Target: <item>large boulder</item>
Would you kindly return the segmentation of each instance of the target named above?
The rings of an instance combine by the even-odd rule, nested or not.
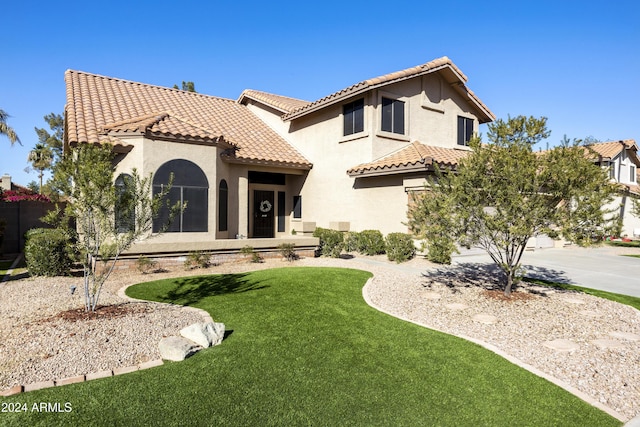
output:
[[[217,345],[221,343],[224,337],[225,329],[225,325],[222,323],[207,322],[203,323],[199,323],[193,324],[182,329],[179,333],[184,337],[196,343],[204,348]]]
[[[162,359],[173,361],[181,361],[197,352],[200,348],[197,344],[190,340],[182,337],[171,336],[162,339],[159,344],[159,348]]]

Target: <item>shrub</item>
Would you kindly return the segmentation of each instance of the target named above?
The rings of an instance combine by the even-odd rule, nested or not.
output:
[[[359,233],[358,232],[357,243],[357,251],[362,254],[371,256],[385,253],[385,241],[383,236],[381,232],[377,230],[365,230]]]
[[[245,246],[241,248],[240,253],[244,255],[246,257],[244,258],[250,257],[252,263],[260,263],[264,260],[263,259],[261,255],[255,251],[253,247],[249,245],[245,245]]]
[[[298,255],[295,251],[295,245],[291,243],[283,243],[278,246],[278,250],[287,261],[294,261],[298,259]]]
[[[390,233],[385,240],[385,247],[387,258],[391,261],[395,261],[398,263],[407,261],[415,256],[415,246],[411,235],[404,233]]]
[[[439,239],[433,240],[427,242],[428,253],[427,251],[427,259],[435,263],[444,264],[451,264],[451,255],[456,249],[455,245],[450,239],[444,238]]]
[[[72,263],[70,249],[68,245],[69,237],[65,232],[59,229],[50,229],[38,228],[28,231],[26,235],[25,254],[26,262],[29,273],[33,276],[49,276],[47,277],[69,275]]]
[[[136,267],[142,274],[146,274],[157,266],[157,261],[151,259],[143,255],[140,255],[136,261]]]
[[[339,231],[317,227],[313,234],[313,236],[320,239],[320,252],[322,256],[327,256],[336,258],[340,257],[340,255],[344,246],[344,239],[343,234]]]
[[[193,251],[188,254],[187,258],[184,263],[185,269],[203,268],[207,268],[210,264],[209,260],[210,256],[202,251]]]
[[[356,232],[348,232],[344,237],[344,250],[347,252],[353,252],[358,251],[359,237],[360,233]]]

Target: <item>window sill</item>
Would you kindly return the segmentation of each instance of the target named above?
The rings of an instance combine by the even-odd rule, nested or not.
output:
[[[383,138],[396,140],[409,142],[410,140],[409,136],[402,134],[397,134],[389,132],[381,131],[376,132],[376,136]]]
[[[360,139],[367,138],[369,135],[369,133],[365,131],[341,137],[337,142],[342,143]]]

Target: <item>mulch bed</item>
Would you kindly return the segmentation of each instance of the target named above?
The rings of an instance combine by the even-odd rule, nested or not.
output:
[[[149,305],[142,303],[123,303],[121,304],[117,304],[105,306],[98,306],[95,312],[88,312],[83,308],[74,309],[61,312],[51,317],[42,320],[39,322],[51,322],[60,319],[71,322],[98,319],[110,319],[122,317],[131,314],[137,314],[149,312]]]

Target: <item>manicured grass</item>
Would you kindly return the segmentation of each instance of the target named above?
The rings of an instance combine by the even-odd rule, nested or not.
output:
[[[523,278],[524,281],[535,284],[568,290],[573,290],[592,295],[613,301],[628,305],[637,309],[640,310],[640,298],[626,295],[613,293],[594,289],[586,288],[575,285],[549,281],[541,279]]]
[[[229,334],[220,346],[202,351],[185,361],[131,374],[15,396],[2,401],[26,403],[29,409],[34,402],[71,402],[73,409],[70,413],[0,414],[2,423],[19,425],[194,425],[257,426],[319,425],[444,426],[613,426],[621,423],[563,390],[472,343],[414,325],[376,311],[362,300],[361,290],[370,273],[355,270],[320,268],[284,268],[250,273],[179,278],[146,283],[129,288],[128,294],[133,297],[185,304],[206,309],[218,321],[225,323]]]

